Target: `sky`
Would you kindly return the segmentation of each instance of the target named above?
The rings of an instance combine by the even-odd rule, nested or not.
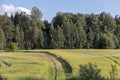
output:
[[[29,15],[30,15],[30,11],[32,8],[33,7],[37,7],[41,11],[43,15],[42,20],[46,20],[51,21],[54,16],[56,16],[56,13],[59,12],[66,12],[79,13],[90,14],[92,13],[99,14],[104,11],[111,14],[114,18],[115,15],[120,15],[120,0],[0,0],[0,14],[4,14],[2,13],[7,12],[9,16],[11,13],[15,13],[17,11],[21,11],[25,12]]]

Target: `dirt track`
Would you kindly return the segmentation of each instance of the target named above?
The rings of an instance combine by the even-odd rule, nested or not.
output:
[[[61,58],[56,56],[56,55],[53,54],[48,52],[40,52],[44,54],[44,56],[48,58],[49,60],[50,61],[51,61],[55,70],[54,74],[55,72],[54,79],[55,80],[59,80],[58,77],[58,72],[59,74],[58,69],[60,67],[62,67],[64,70],[64,72],[66,76],[66,79],[68,79],[68,74],[71,74],[72,77],[72,68],[68,62]]]
[[[51,66],[54,67],[55,71],[54,72],[55,76],[54,74],[54,80],[59,80],[58,77],[58,72],[59,74],[58,68],[60,68],[61,67],[64,71],[65,77],[66,75],[66,80],[69,80],[69,78],[73,77],[72,72],[72,68],[70,64],[64,59],[55,55],[55,54],[45,51],[35,51],[34,53],[39,53],[43,54],[44,58],[45,57],[52,63]],[[26,52],[30,52],[32,51],[23,51]],[[33,51],[31,52],[33,53]]]
[[[51,63],[52,61],[51,67],[54,67],[55,72],[53,73],[55,73],[54,78],[54,80],[58,80],[58,69],[56,68],[61,67],[61,63],[56,59],[52,56],[49,55],[45,53],[44,56],[48,58]]]

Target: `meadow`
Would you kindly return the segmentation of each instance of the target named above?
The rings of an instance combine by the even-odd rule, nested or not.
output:
[[[73,72],[72,71],[73,76],[78,76],[79,72],[79,68],[80,70],[79,66],[85,64],[90,63],[95,64],[99,67],[98,68],[102,69],[101,70],[102,77],[103,76],[107,78],[110,78],[109,72],[111,71],[111,65],[116,65],[118,72],[118,78],[120,78],[120,50],[113,50],[105,49],[107,50],[101,49],[102,50],[98,49],[70,49],[64,50],[64,49],[62,50],[49,50],[49,52],[53,53],[58,56],[63,58],[64,59],[72,66]]]
[[[54,80],[54,70],[55,70],[53,65],[52,63],[44,54],[36,53],[28,52],[30,53],[24,52],[0,52],[0,74],[3,78],[7,78],[9,80]],[[60,75],[60,77],[64,76],[61,74],[63,73],[58,74]],[[59,71],[61,70],[60,68]]]
[[[57,67],[57,79],[60,80],[65,80],[66,77],[70,78],[68,77],[70,76],[66,76],[65,71],[65,69],[63,69],[63,66],[61,66],[59,61],[57,61],[57,58],[60,58],[68,62],[71,67],[72,67],[72,71],[71,75],[73,75],[73,77],[77,77],[79,73],[80,68],[78,67],[82,64],[92,63],[97,65],[101,70],[101,74],[105,77],[109,78],[110,77],[109,73],[111,69],[111,65],[116,65],[118,70],[118,78],[120,78],[120,50],[111,50],[105,49],[107,50],[87,49],[54,49],[52,50],[31,50],[27,52],[22,51],[20,52],[0,52],[0,75],[1,75],[9,80],[27,80],[27,77],[28,78],[32,78],[31,80],[55,80],[55,70]],[[56,60],[52,57],[51,59],[50,56],[43,54],[47,52],[51,53],[57,57]],[[28,79],[29,80],[31,79]]]

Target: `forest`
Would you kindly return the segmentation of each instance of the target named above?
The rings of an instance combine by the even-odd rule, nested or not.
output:
[[[55,17],[54,16],[51,22],[50,22],[46,20],[42,20],[42,13],[37,7],[33,7],[31,11],[31,15],[28,15],[24,12],[16,12],[15,14],[11,14],[9,17],[7,13],[0,15],[0,50],[4,50],[8,49],[12,46],[16,45],[18,49],[63,49],[119,49],[120,47],[120,16],[118,15],[117,15],[114,17],[109,14],[111,13],[102,12],[99,14],[93,14],[95,13],[90,14],[86,14],[78,13],[76,14],[67,12],[67,13],[62,12],[58,12]]]

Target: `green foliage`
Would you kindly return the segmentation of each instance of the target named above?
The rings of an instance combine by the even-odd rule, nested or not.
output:
[[[108,48],[114,48],[115,45],[114,45],[113,41],[111,41],[110,37],[105,34],[100,35],[102,36],[98,42],[97,46],[98,44],[98,48],[102,48],[102,49],[106,48],[110,49]]]
[[[32,49],[55,48],[67,48],[71,49],[80,48],[100,48],[109,49],[120,48],[120,17],[118,16],[115,17],[115,19],[108,13],[103,12],[99,14],[83,14],[77,13],[79,14],[68,13],[58,12],[57,14],[50,23],[47,20],[43,21],[41,20],[42,16],[42,14],[40,10],[36,7],[33,7],[31,11],[31,15],[27,15],[26,13],[22,12],[20,12],[22,13],[16,12],[14,16],[12,13],[11,18],[9,17],[8,16],[6,12],[4,15],[0,15],[0,50],[4,49],[7,47],[6,45],[12,42],[14,42],[18,43],[18,47],[21,49]]]
[[[8,44],[7,47],[6,51],[11,52],[16,52],[18,49],[18,44],[14,42],[12,42]]]
[[[64,39],[63,31],[60,26],[56,26],[58,27],[56,28],[55,29],[53,25],[50,26],[49,35],[49,41],[50,43],[49,48],[63,48],[64,47],[64,43],[65,37]]]
[[[3,50],[5,47],[6,40],[5,37],[3,30],[0,28],[0,50]]]
[[[101,12],[103,13],[101,13],[99,18],[102,24],[102,28],[105,32],[109,32],[114,33],[114,31],[115,31],[117,26],[116,23],[116,22],[113,18],[109,13]],[[106,30],[103,28],[106,27]]]
[[[80,65],[80,69],[79,80],[105,80],[105,78],[101,76],[100,71],[101,73],[101,69],[98,69],[97,66],[90,63],[84,65]]]
[[[120,23],[119,25],[118,23],[117,28],[115,32],[115,34],[118,39],[119,43],[118,44],[118,48],[120,48]]]
[[[42,18],[42,14],[40,10],[36,7],[33,7],[31,11],[31,15],[32,13],[31,18],[35,20],[40,20],[38,19]]]
[[[116,36],[110,33],[108,34],[101,34],[101,36],[99,40],[98,41],[96,46],[98,47],[96,48],[104,49],[108,49],[112,48],[113,49],[118,47],[118,40]]]

